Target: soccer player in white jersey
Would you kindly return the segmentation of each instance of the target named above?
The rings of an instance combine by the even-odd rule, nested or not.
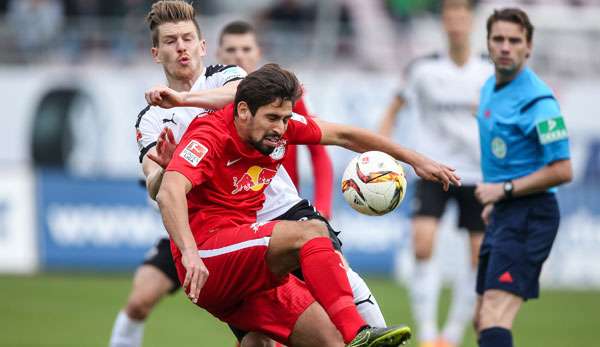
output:
[[[239,80],[245,76],[245,71],[235,66],[216,65],[203,68],[202,59],[206,51],[198,25],[194,19],[194,9],[183,1],[160,1],[155,3],[147,19],[153,33],[153,58],[163,66],[169,87],[157,86],[146,93],[146,99],[151,104],[164,107],[149,106],[140,112],[136,124],[136,136],[140,150],[140,159],[146,179],[147,188],[151,197],[155,197],[161,182],[163,169],[150,158],[157,159],[155,146],[159,135],[164,128],[170,129],[171,142],[178,142],[189,124],[196,116],[213,109],[217,109],[232,101]],[[148,253],[148,258],[136,273],[133,288],[126,306],[118,315],[111,338],[110,346],[132,347],[141,345],[143,333],[143,322],[157,302],[168,293],[177,290],[179,286],[169,247],[169,241],[166,237],[160,240],[155,248]],[[322,218],[306,200],[301,199],[285,170],[279,170],[266,192],[267,198],[258,216],[259,221],[278,219]],[[381,312],[364,281],[348,267],[348,276],[353,289],[364,303],[358,306],[366,322],[373,326],[385,326]],[[266,342],[257,334],[250,334],[245,338],[246,333],[231,327],[243,346],[254,346]],[[330,234],[337,250],[341,245],[335,232],[330,227]],[[170,108],[176,105],[181,107]]]
[[[478,255],[484,228],[480,215],[482,207],[474,195],[475,185],[481,181],[479,158],[479,140],[475,113],[477,109],[479,90],[493,69],[487,58],[473,53],[469,44],[472,22],[471,4],[466,0],[445,0],[442,5],[442,19],[448,42],[448,51],[418,59],[409,66],[406,77],[407,83],[402,93],[396,96],[390,105],[380,126],[380,133],[390,136],[399,111],[408,105],[417,113],[420,129],[418,147],[420,151],[437,160],[443,159],[456,168],[462,178],[463,186],[453,187],[447,192],[422,180],[417,183],[412,220],[415,267],[409,284],[413,313],[416,323],[418,337],[422,347],[437,347],[458,346],[462,339],[464,328],[473,317],[475,297],[474,289]],[[452,301],[447,321],[440,334],[437,328],[437,305],[441,284],[440,275],[431,259],[439,222],[449,199],[455,199],[459,208],[458,226],[469,231],[471,268],[458,272],[454,281]]]
[[[336,233],[326,219],[322,217],[308,201],[300,198],[291,179],[283,167],[281,167],[265,192],[266,198],[265,202],[257,217],[258,221],[282,220],[318,219],[327,224],[330,236],[337,251],[341,251],[341,244]],[[221,62],[226,64],[237,63],[251,72],[257,69],[260,56],[254,32],[251,26],[247,25],[249,31],[242,33],[230,33],[226,31],[221,36],[218,56]],[[353,291],[358,311],[368,324],[372,326],[385,326],[386,324],[377,302],[364,280],[347,265],[347,275]],[[202,106],[198,101],[197,95],[202,94],[193,90],[189,93],[177,93],[167,88],[156,88],[148,93],[150,103],[167,107],[175,105],[193,105]],[[241,59],[233,59],[232,55],[223,55],[223,44],[240,50],[244,47],[249,47]],[[171,140],[165,141],[173,144],[179,141],[183,131],[194,117],[189,117],[186,122],[181,122],[182,126],[173,129],[174,133]],[[246,332],[231,328],[240,341],[245,341]],[[250,338],[254,344],[263,337],[254,334]],[[153,135],[144,141],[144,143],[152,143]],[[157,89],[162,93],[162,97],[155,98]],[[162,109],[166,112],[180,109],[176,108],[171,110]],[[160,162],[158,157],[150,156]],[[156,191],[151,191],[151,195],[156,194]],[[301,272],[296,275],[301,278]],[[241,26],[237,22],[236,27]]]
[[[206,53],[206,45],[196,21],[193,7],[185,2],[176,3],[172,1],[155,3],[147,18],[152,34],[153,45],[152,54],[155,61],[163,66],[169,87],[179,91],[197,90],[193,100],[207,109],[218,109],[233,101],[237,85],[246,74],[240,67],[216,65],[204,67],[203,58]],[[169,238],[165,231],[164,237],[158,240],[155,247],[148,252],[145,260],[135,273],[132,288],[126,305],[119,313],[115,322],[110,340],[110,347],[137,347],[142,345],[144,322],[156,304],[165,296],[176,291],[180,286],[171,254]],[[162,173],[160,166],[147,157],[157,152],[154,146],[161,131],[166,127],[172,129],[178,134],[183,133],[189,121],[199,113],[199,108],[181,108],[168,110],[149,106],[140,111],[136,124],[136,136],[140,149],[140,160],[146,179],[148,191],[156,193],[160,184]],[[160,86],[147,93],[147,98],[160,98]]]

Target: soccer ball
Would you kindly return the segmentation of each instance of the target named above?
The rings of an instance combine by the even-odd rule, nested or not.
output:
[[[370,215],[383,215],[395,209],[403,199],[407,184],[402,166],[392,157],[385,153],[377,151],[370,151],[361,154],[351,160],[344,172],[342,182],[342,191],[345,199],[353,209],[363,214]]]

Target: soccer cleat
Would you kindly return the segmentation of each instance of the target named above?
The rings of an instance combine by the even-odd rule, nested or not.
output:
[[[411,329],[406,326],[400,325],[384,328],[375,328],[371,327],[361,330],[357,335],[346,347],[394,347],[403,345],[411,338]]]

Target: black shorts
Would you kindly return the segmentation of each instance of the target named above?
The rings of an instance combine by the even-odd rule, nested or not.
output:
[[[553,193],[542,193],[495,203],[490,222],[486,230],[480,253],[477,277],[477,293],[481,295],[488,289],[497,289],[506,291],[519,296],[526,300],[539,297],[539,279],[542,266],[550,252],[558,230],[560,215],[557,201]]]
[[[147,251],[143,265],[150,265],[155,267],[165,274],[172,282],[172,287],[170,291],[171,294],[178,290],[181,286],[173,260],[170,245],[170,240],[167,238],[161,238],[151,249]]]
[[[334,249],[341,252],[342,243],[338,236],[340,232],[334,230],[326,219],[318,213],[316,209],[306,200],[302,200],[287,211],[273,220],[299,221],[316,219],[325,223],[328,229],[330,238]],[[230,329],[237,338],[240,343],[243,337],[248,333],[233,326],[229,325]],[[291,273],[295,276],[303,280],[303,276],[301,270],[299,269]]]
[[[483,232],[485,226],[481,218],[481,214],[483,207],[475,197],[475,185],[451,186],[447,192],[443,191],[442,186],[438,183],[422,180],[418,180],[416,184],[416,191],[413,199],[412,216],[425,216],[441,218],[445,210],[448,200],[455,199],[459,209],[458,228],[464,228],[469,231],[479,232]]]

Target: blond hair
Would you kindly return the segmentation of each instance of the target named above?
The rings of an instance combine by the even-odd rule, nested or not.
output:
[[[175,23],[185,21],[192,21],[196,28],[199,39],[202,37],[201,31],[195,18],[196,14],[194,7],[189,3],[183,0],[161,0],[154,3],[151,8],[145,19],[148,24],[152,34],[152,41],[153,47],[157,47],[159,35],[158,28],[161,24],[168,23]]]

